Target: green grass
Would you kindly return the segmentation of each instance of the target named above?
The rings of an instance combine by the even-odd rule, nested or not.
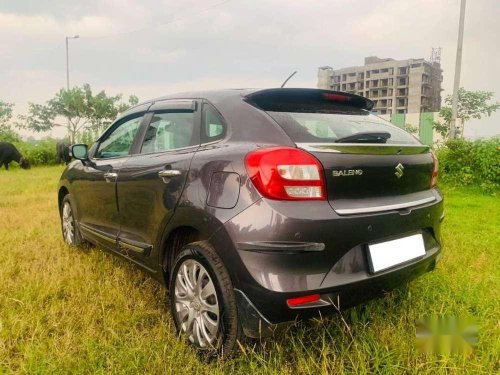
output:
[[[204,363],[175,335],[172,321],[164,304],[165,292],[157,283],[125,261],[95,249],[80,251],[68,248],[61,240],[56,200],[57,181],[63,167],[39,167],[29,171],[14,169],[8,172],[0,170],[0,373],[211,373],[276,373],[293,374],[372,373],[498,373],[500,346],[499,265],[500,237],[500,203],[498,198],[483,195],[476,189],[445,189],[446,219],[444,223],[445,247],[442,260],[436,270],[380,299],[329,318],[298,324],[275,339],[242,346],[241,356],[232,360]],[[468,356],[455,355],[443,356],[420,354],[415,348],[415,320],[429,314],[469,315],[475,317],[480,326],[478,347]]]

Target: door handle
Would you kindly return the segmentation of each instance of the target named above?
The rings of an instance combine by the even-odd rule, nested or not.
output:
[[[158,173],[159,177],[164,178],[168,178],[172,177],[179,176],[181,175],[181,171],[177,170],[173,170],[169,169],[170,170],[163,170],[159,172]]]
[[[113,172],[108,172],[104,174],[104,179],[105,177],[106,182],[110,183],[116,181],[118,174]]]
[[[168,170],[163,170],[159,172],[158,171],[158,176],[162,179],[164,183],[168,183],[170,178],[172,177],[179,176],[181,175],[181,171],[177,170],[167,169]]]

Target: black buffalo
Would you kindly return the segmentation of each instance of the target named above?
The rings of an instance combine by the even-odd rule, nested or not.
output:
[[[57,161],[59,164],[63,162],[68,165],[71,160],[70,151],[70,144],[64,141],[61,141],[56,144]]]
[[[22,156],[21,154],[13,144],[6,142],[0,142],[0,168],[3,164],[8,171],[10,162],[15,161],[24,169],[29,169],[30,165],[27,159]]]

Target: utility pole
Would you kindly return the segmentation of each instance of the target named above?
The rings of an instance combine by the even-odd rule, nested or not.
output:
[[[461,0],[458,38],[456,59],[453,91],[452,102],[452,116],[450,126],[450,138],[456,138],[456,123],[457,117],[458,97],[458,93],[460,85],[461,64],[462,60],[462,50],[464,29],[465,11],[466,4],[466,0]]]
[[[70,88],[69,73],[69,47],[68,49],[69,44],[69,42],[68,44],[69,39],[78,39],[80,35],[76,35],[71,37],[66,36],[65,38],[66,50],[66,76],[67,90],[68,92]]]

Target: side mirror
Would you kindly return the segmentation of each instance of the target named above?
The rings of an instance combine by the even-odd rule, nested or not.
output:
[[[74,158],[78,160],[85,161],[89,160],[88,155],[88,149],[87,145],[83,144],[76,144],[71,146],[71,153]]]

